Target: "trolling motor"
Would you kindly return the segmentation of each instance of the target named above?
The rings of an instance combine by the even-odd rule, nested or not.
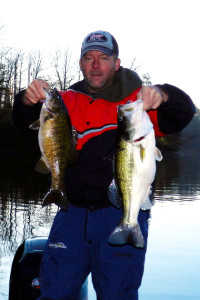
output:
[[[33,237],[25,240],[18,248],[15,254],[12,265],[11,269],[9,289],[9,300],[33,300],[37,299],[40,295],[39,270],[43,252],[47,239],[47,237]],[[88,283],[87,278],[81,289],[80,296],[79,300],[88,300]]]

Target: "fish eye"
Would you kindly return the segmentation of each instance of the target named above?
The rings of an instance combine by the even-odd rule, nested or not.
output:
[[[53,117],[50,113],[49,115],[45,116],[43,121],[46,122]]]

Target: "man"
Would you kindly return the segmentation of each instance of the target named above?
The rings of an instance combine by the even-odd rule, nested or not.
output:
[[[138,249],[128,245],[114,247],[108,244],[108,237],[121,218],[122,209],[113,208],[108,198],[108,189],[113,177],[113,156],[115,151],[117,132],[117,106],[141,98],[145,109],[148,113],[154,126],[156,136],[162,136],[182,130],[190,121],[194,115],[195,109],[190,97],[178,88],[167,84],[145,87],[136,73],[120,66],[118,44],[110,33],[103,31],[98,31],[88,34],[82,43],[80,67],[85,79],[72,85],[68,91],[60,93],[68,109],[72,124],[78,132],[77,150],[79,150],[79,159],[77,165],[67,169],[66,180],[66,187],[69,206],[67,211],[61,209],[56,215],[44,253],[41,268],[40,279],[42,299],[66,300],[79,299],[79,293],[82,285],[90,272],[98,298],[102,300],[138,300],[138,291],[143,276],[148,230],[149,210],[140,210],[138,219],[145,241],[145,249]],[[13,117],[16,124],[22,127],[26,127],[38,118],[41,106],[39,101],[45,98],[44,88],[48,88],[48,83],[37,79],[28,86],[27,90],[17,95],[14,105]],[[63,247],[55,247],[58,243]]]

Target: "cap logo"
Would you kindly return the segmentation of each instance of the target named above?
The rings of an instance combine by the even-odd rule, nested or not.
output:
[[[107,41],[107,37],[106,39],[105,35],[103,35],[99,33],[98,35],[98,33],[94,34],[96,33],[92,34],[88,37],[86,41],[88,43],[97,41],[95,42],[105,42]]]

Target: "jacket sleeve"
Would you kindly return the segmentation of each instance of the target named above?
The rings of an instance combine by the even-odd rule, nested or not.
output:
[[[21,130],[25,132],[32,131],[29,127],[33,122],[39,119],[40,112],[42,104],[40,103],[38,103],[32,106],[24,106],[21,100],[23,96],[25,91],[21,91],[20,93],[15,96],[13,108],[13,112],[12,116],[14,124]]]
[[[156,85],[159,87],[165,92],[168,94],[168,101],[164,103],[163,102],[159,108],[158,107],[157,114],[158,124],[160,129],[164,134],[175,133],[180,131],[186,126],[187,126],[193,117],[195,113],[195,106],[192,101],[190,97],[184,92],[178,88],[174,86],[167,84],[163,84],[165,85]]]

